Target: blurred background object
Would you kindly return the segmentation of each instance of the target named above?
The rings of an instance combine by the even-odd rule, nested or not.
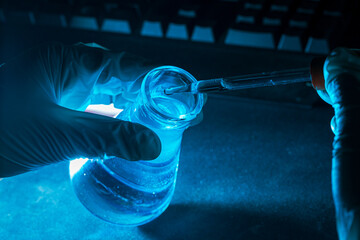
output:
[[[318,55],[325,55],[338,46],[355,48],[360,46],[360,34],[358,30],[359,14],[359,2],[355,0],[338,1],[334,0],[258,0],[254,1],[240,0],[197,0],[193,1],[139,0],[126,1],[102,0],[2,0],[0,4],[0,29],[1,37],[0,62],[30,47],[46,41],[58,41],[69,43],[80,41],[96,42],[115,50],[126,50],[167,64],[180,65],[191,72],[199,79],[234,76],[251,73],[307,67],[312,57]],[[251,89],[228,94],[238,96],[299,104],[310,106],[317,103],[317,98],[308,84],[303,83],[296,86],[285,86],[274,89]]]

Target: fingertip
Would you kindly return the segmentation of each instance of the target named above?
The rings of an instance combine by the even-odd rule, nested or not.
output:
[[[140,124],[134,123],[128,123],[129,125],[127,135],[129,137],[129,141],[130,147],[129,145],[130,152],[128,160],[134,161],[143,160],[153,160],[157,158],[160,154],[161,150],[161,142],[158,136],[155,132],[148,128]]]
[[[151,160],[157,158],[161,151],[161,143],[159,137],[150,129],[140,124],[129,122],[89,113],[75,111],[63,108],[57,109],[56,119],[54,126],[62,130],[61,136],[57,137],[57,141],[55,145],[59,148],[59,157],[54,157],[54,159],[72,159],[81,156],[91,158],[104,156],[117,157],[132,161],[145,160]],[[61,110],[63,114],[59,114]]]
[[[157,158],[160,154],[161,150],[161,142],[159,138],[156,133],[149,129],[147,129],[138,135],[138,139],[137,140],[141,149],[139,149],[140,155],[139,160],[153,160]]]

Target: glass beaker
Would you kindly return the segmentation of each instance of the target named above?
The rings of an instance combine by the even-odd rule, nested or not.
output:
[[[195,78],[183,69],[171,66],[163,66],[154,69],[147,73],[142,83],[141,90],[135,103],[123,111],[117,118],[142,124],[153,130],[160,137],[162,148],[159,157],[154,160],[133,162],[115,157],[108,157],[104,159],[77,159],[70,162],[70,173],[72,184],[77,196],[83,205],[92,213],[102,219],[110,222],[126,226],[135,226],[144,224],[159,216],[169,205],[174,192],[178,167],[182,135],[185,129],[189,127],[191,122],[200,113],[204,103],[202,94],[181,93],[168,96],[164,94],[164,89],[197,82]]]

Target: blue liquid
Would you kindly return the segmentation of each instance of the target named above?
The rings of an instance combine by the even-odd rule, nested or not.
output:
[[[128,120],[140,123],[154,130],[158,135],[162,144],[162,150],[160,156],[156,159],[152,161],[144,161],[132,162],[119,158],[112,158],[104,160],[75,160],[70,163],[70,172],[74,189],[79,199],[86,208],[95,215],[107,221],[127,226],[137,226],[148,222],[160,215],[169,205],[174,192],[178,167],[182,134],[186,127],[176,128],[172,125],[160,124],[150,119],[146,114],[146,110],[141,106],[137,109],[132,109],[122,114],[121,119]],[[186,114],[189,110],[188,105],[180,100],[164,96],[159,96],[153,99],[153,100],[159,108],[170,114],[179,115]]]

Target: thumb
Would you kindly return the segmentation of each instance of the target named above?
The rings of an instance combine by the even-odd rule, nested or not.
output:
[[[91,158],[109,156],[114,156],[126,159],[131,161],[142,160],[150,160],[154,159],[160,154],[161,148],[161,142],[157,135],[151,130],[139,124],[129,122],[89,113],[76,111],[65,108],[56,105],[53,109],[55,118],[53,123],[54,131],[54,142],[60,159],[69,160],[76,158],[83,157]]]

